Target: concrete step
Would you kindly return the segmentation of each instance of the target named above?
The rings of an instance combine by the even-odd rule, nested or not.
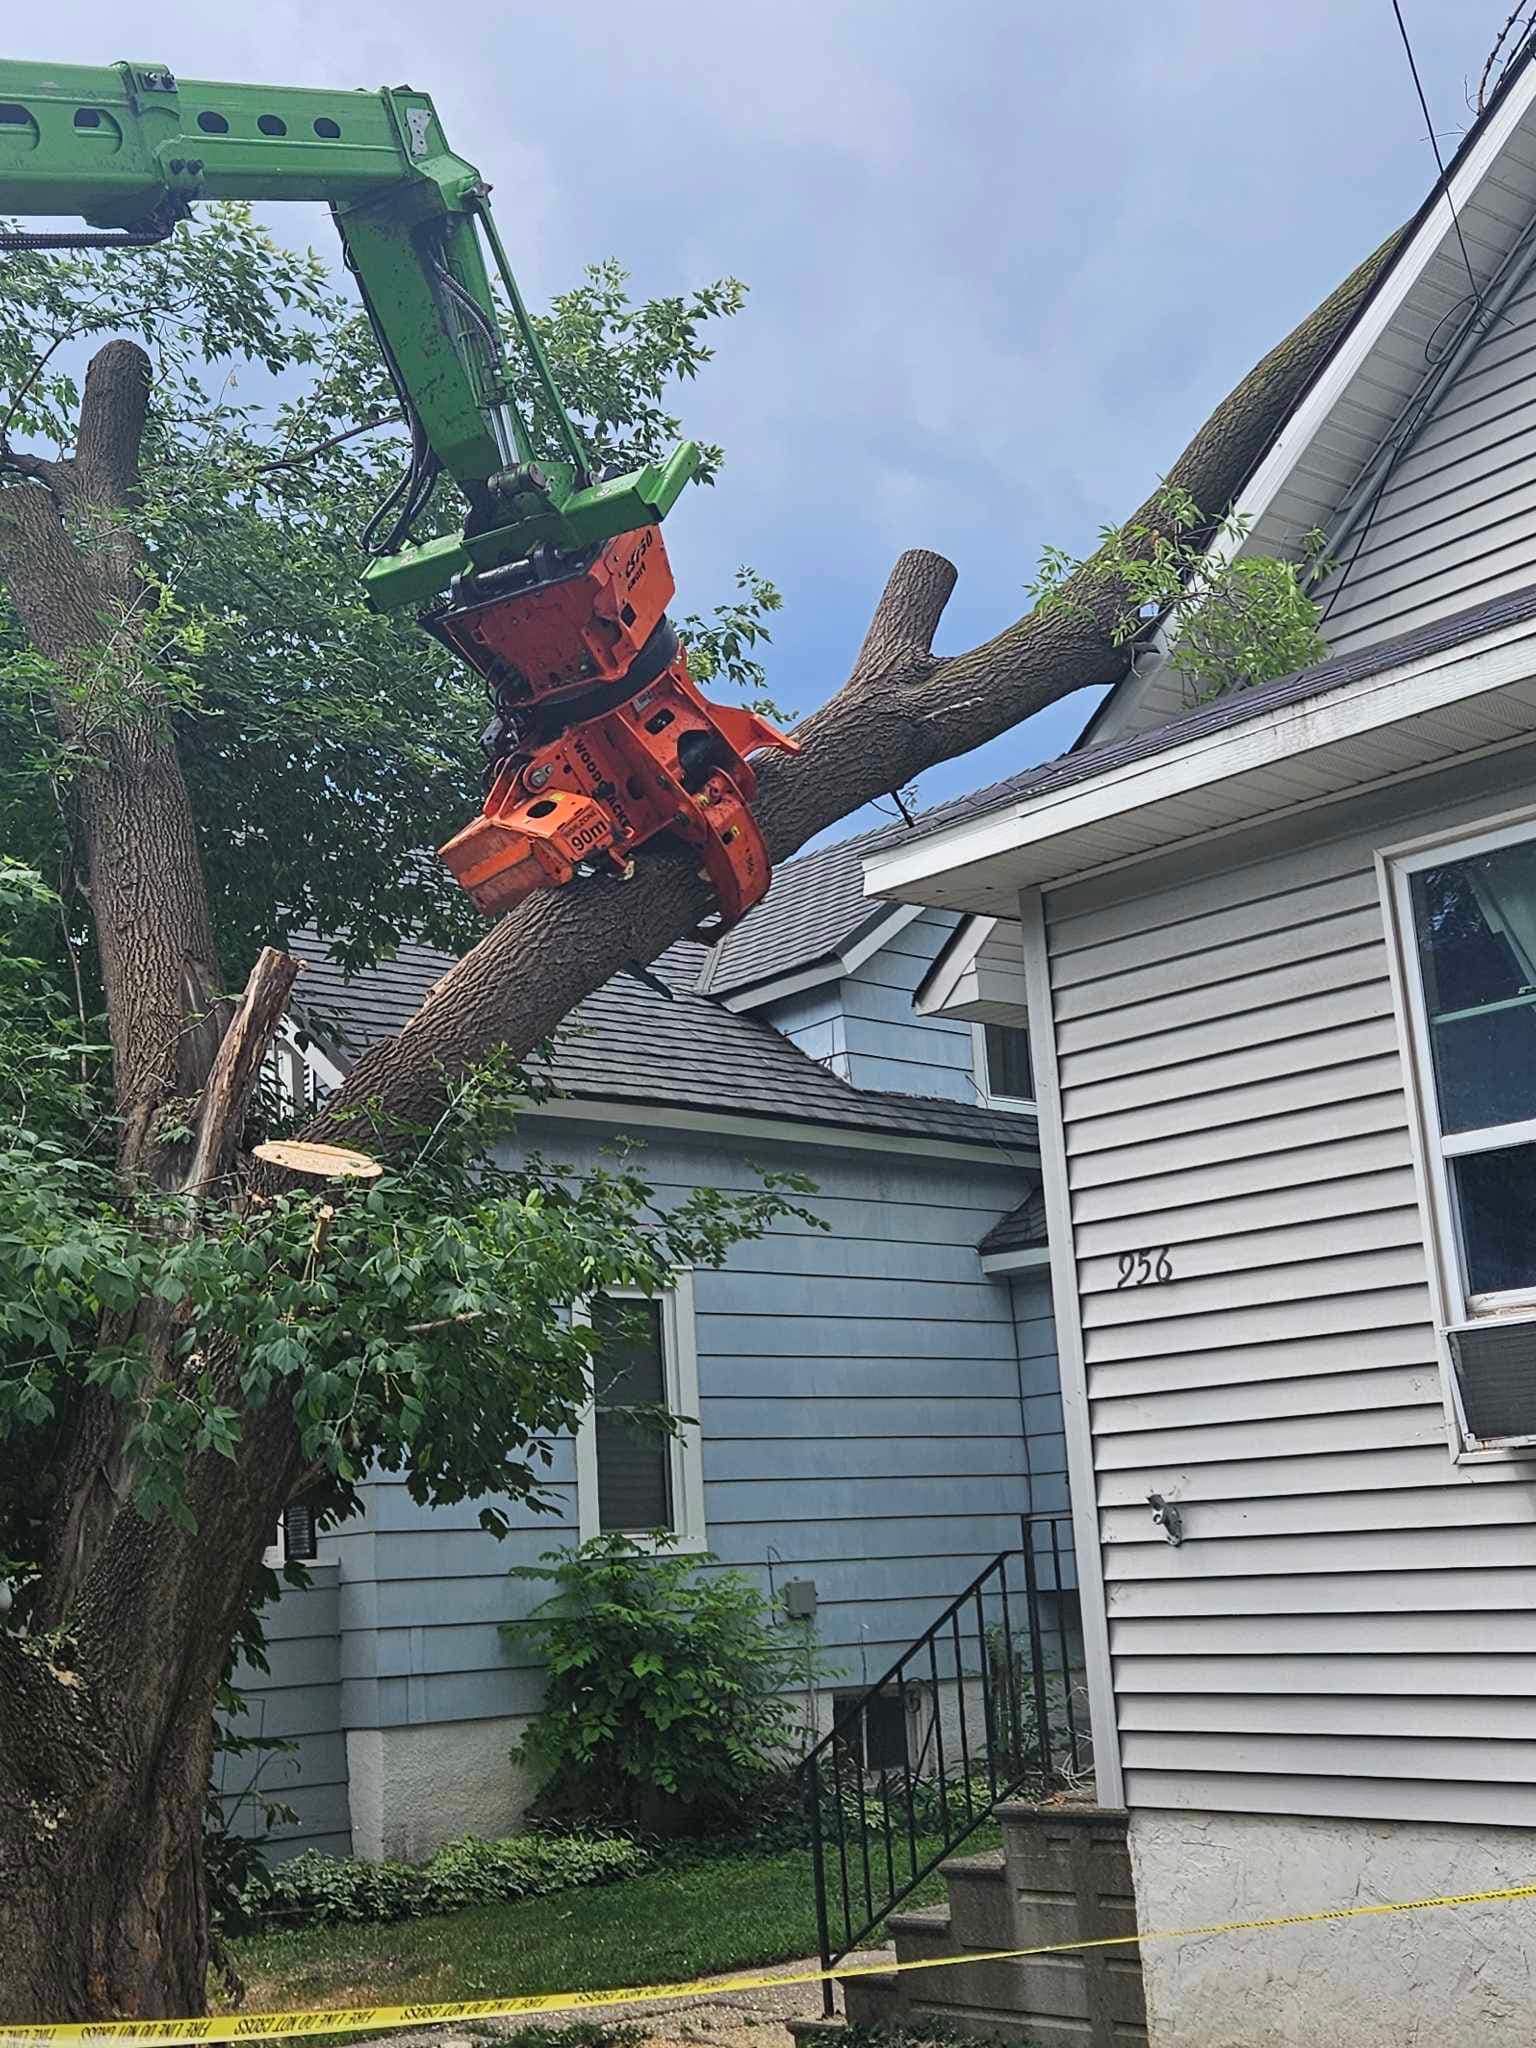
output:
[[[899,2019],[903,2009],[903,1979],[898,1973],[891,1971],[836,1980],[842,1993],[843,2004],[848,2023],[863,2026],[879,2026]],[[819,2043],[810,2043],[807,2048],[821,2048]],[[798,2038],[799,2030],[797,2025],[794,2029]]]
[[[902,2024],[913,2028],[926,2022],[941,2024],[985,2040],[1022,2044],[1022,2048],[1083,2048],[1092,2038],[1081,2021],[1058,2021],[1036,2015],[1027,2017],[964,2004],[938,2006],[914,2001],[902,2011]],[[1127,2035],[1125,2048],[1135,2048],[1138,2042],[1144,2043],[1145,2035]]]
[[[950,1914],[957,1948],[994,1949],[1015,1946],[1013,1893],[1003,1852],[997,1851],[950,1859],[941,1867],[948,1891]]]
[[[1003,1834],[1012,1941],[994,1946],[1040,1947],[1055,1942],[1131,1935],[1136,1932],[1135,1902],[1125,1838],[1125,1813],[1098,1808],[1081,1801],[1040,1804],[1005,1802],[996,1811]]]

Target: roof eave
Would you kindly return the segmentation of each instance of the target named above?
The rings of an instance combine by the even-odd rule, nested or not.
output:
[[[1019,891],[1138,860],[1214,831],[1232,830],[1297,806],[1296,781],[1284,768],[1304,757],[1313,773],[1312,804],[1366,785],[1428,773],[1459,753],[1485,751],[1489,744],[1522,744],[1536,731],[1536,703],[1510,697],[1509,686],[1536,677],[1536,616],[1485,638],[1376,671],[1342,688],[1294,697],[1246,718],[1115,766],[865,861],[866,890],[871,894],[987,915],[1012,915]],[[1391,731],[1413,731],[1419,738],[1444,733],[1447,713],[1465,744],[1438,742],[1432,755],[1395,774],[1376,742]],[[1500,707],[1478,722],[1476,700],[1496,698]],[[1222,790],[1219,820],[1212,822],[1211,792]],[[1522,720],[1511,733],[1510,708],[1518,702]]]

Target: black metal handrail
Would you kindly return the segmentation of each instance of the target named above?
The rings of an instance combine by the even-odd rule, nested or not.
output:
[[[1001,1801],[1029,1788],[1042,1792],[1087,1769],[1090,1751],[1074,1700],[1075,1678],[1083,1669],[1070,1516],[1047,1512],[1023,1516],[1022,1545],[996,1556],[883,1675],[837,1711],[830,1729],[798,1767],[811,1838],[818,1934],[824,1971],[855,1948],[933,1871],[985,1822]],[[833,1986],[823,1981],[824,2010],[834,2013]]]

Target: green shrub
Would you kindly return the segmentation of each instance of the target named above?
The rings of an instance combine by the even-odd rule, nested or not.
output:
[[[493,1842],[468,1837],[439,1849],[425,1870],[434,1912],[446,1912],[477,1903],[537,1896],[568,1889],[601,1884],[637,1874],[651,1861],[645,1849],[624,1837],[570,1833],[527,1834]]]
[[[636,1875],[651,1862],[645,1849],[623,1837],[573,1833],[521,1835],[494,1842],[468,1837],[444,1846],[424,1865],[330,1857],[313,1850],[251,1878],[240,1897],[245,1924],[385,1923],[456,1911],[476,1904],[533,1897]]]
[[[670,1834],[730,1825],[760,1807],[792,1761],[801,1707],[788,1688],[804,1686],[816,1667],[814,1643],[805,1631],[777,1620],[759,1590],[740,1573],[699,1568],[713,1561],[650,1549],[621,1536],[603,1536],[572,1551],[548,1553],[542,1567],[519,1567],[513,1575],[552,1582],[556,1590],[528,1619],[504,1629],[513,1639],[532,1640],[549,1674],[544,1706],[513,1755],[540,1777],[538,1811]]]

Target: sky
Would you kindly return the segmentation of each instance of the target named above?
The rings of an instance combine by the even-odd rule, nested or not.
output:
[[[1019,616],[1043,544],[1079,551],[1142,500],[1227,389],[1421,202],[1437,173],[1389,0],[1080,0],[1066,9],[1029,0],[666,0],[454,9],[397,1],[278,0],[216,9],[201,0],[76,0],[66,9],[20,11],[4,32],[11,57],[89,63],[155,58],[182,76],[349,88],[408,83],[432,93],[453,145],[490,177],[499,224],[527,295],[540,305],[600,257],[623,261],[640,296],[677,292],[729,273],[751,286],[747,312],[718,330],[716,359],[679,399],[686,430],[727,449],[720,483],[687,494],[667,522],[681,610],[704,610],[729,595],[736,565],[750,562],[785,594],[767,663],[775,701],[803,716],[844,678],[893,559],[918,544],[950,556],[961,574],[936,647],[960,651]],[[1467,103],[1509,0],[1401,0],[1443,151],[1449,156],[1471,119]],[[1014,772],[1071,744],[1095,700],[1080,694],[920,781],[925,804]],[[285,233],[333,246],[324,211],[294,207]]]

